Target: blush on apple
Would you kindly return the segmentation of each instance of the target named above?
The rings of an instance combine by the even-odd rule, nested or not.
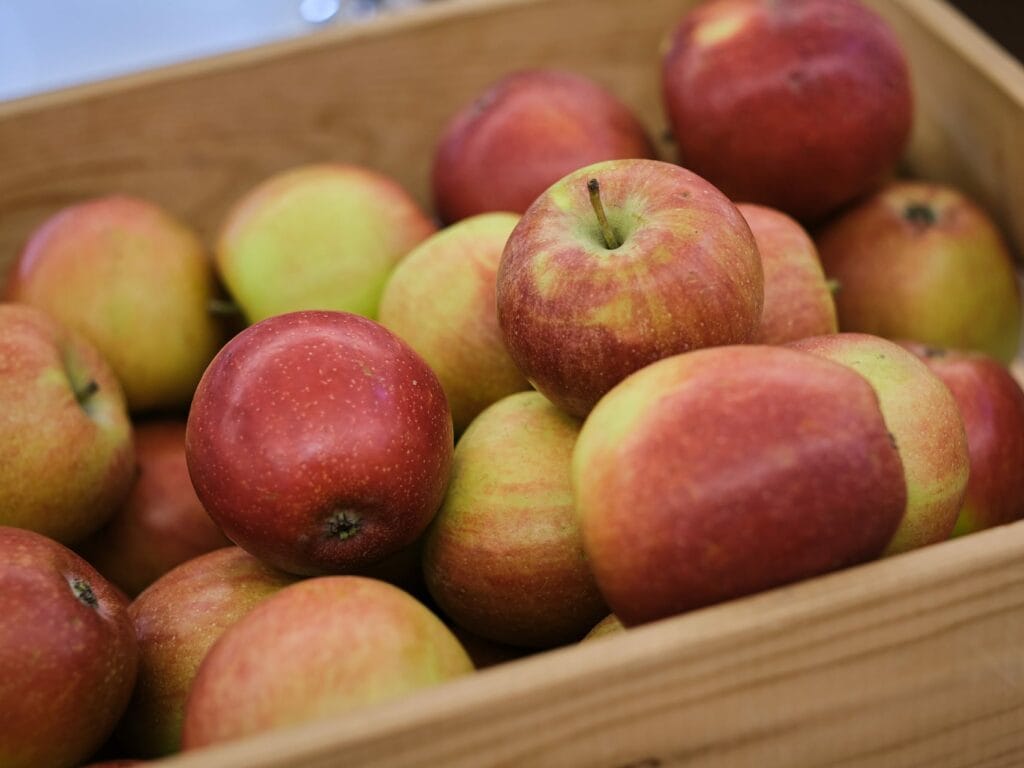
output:
[[[436,207],[442,219],[448,222],[491,211],[523,212],[547,188],[573,170],[605,160],[654,157],[654,149],[638,119],[611,92],[589,78],[570,72],[554,70],[527,70],[506,75],[459,112],[445,128],[439,140],[433,164],[432,181]]]
[[[723,194],[695,174],[671,164],[648,160],[621,160],[597,164],[572,173],[547,190],[523,216],[509,239],[498,270],[497,301],[499,322],[511,357],[534,386],[564,411],[584,417],[603,395],[629,374],[661,358],[701,347],[750,342],[760,329],[763,297],[763,273],[754,237],[739,211]]]
[[[393,333],[369,319],[342,312],[297,312],[274,317],[247,328],[224,347],[202,378],[190,412],[186,436],[187,463],[196,492],[211,517],[231,540],[271,565],[298,575],[356,571],[378,562],[410,544],[423,532],[442,502],[453,452],[453,423],[441,384],[425,362]]]
[[[683,165],[706,178],[733,199],[773,206],[801,220],[817,219],[879,184],[895,167],[910,137],[913,108],[908,66],[900,42],[884,20],[857,0],[802,0],[798,2],[765,2],[761,0],[711,0],[687,13],[676,29],[663,62],[663,96]]]

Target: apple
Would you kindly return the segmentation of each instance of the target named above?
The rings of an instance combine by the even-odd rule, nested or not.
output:
[[[176,566],[199,555],[232,544],[215,525],[197,498],[189,477],[185,456],[185,422],[161,420],[137,424],[134,429],[137,475],[129,496],[106,525],[77,547],[78,551],[107,578],[131,596],[135,596],[159,577]]]
[[[967,487],[969,468],[968,447],[963,423],[956,402],[948,388],[914,355],[893,342],[866,334],[843,333],[800,340],[789,346],[847,366],[863,376],[876,391],[884,419],[902,461],[906,485],[906,509],[899,526],[887,547],[887,554],[895,554],[948,539],[952,533]]]
[[[642,124],[620,100],[600,84],[580,74],[557,70],[536,69],[512,72],[491,85],[452,118],[438,140],[432,168],[432,183],[435,205],[443,221],[450,222],[491,211],[524,212],[537,197],[558,180],[576,169],[605,160],[655,157],[655,151]]]
[[[965,428],[970,465],[966,495],[953,535],[961,535],[1015,521],[1024,518],[1024,392],[1004,365],[989,356],[979,353],[943,349],[914,344],[908,346],[949,389],[957,403]]]
[[[615,614],[610,614],[594,626],[583,639],[584,641],[596,639],[607,635],[618,634],[625,630],[626,628]]]
[[[236,547],[229,547],[194,558],[168,572],[147,588],[130,606],[129,612],[139,644],[139,674],[129,707],[118,728],[117,738],[131,753],[149,757],[165,756],[179,750],[186,698],[200,664],[214,642],[231,626],[269,596],[294,582],[295,578],[275,570]]]
[[[195,490],[208,513],[230,539],[265,562],[296,575],[349,572],[375,564],[413,542],[424,531],[443,500],[453,451],[452,419],[440,382],[424,361],[401,340],[378,323],[350,313],[311,311],[275,316],[247,328],[224,347],[204,374],[193,401],[186,432],[186,459]]]
[[[754,237],[739,211],[723,194],[695,174],[672,164],[648,160],[623,160],[601,163],[573,172],[546,191],[527,211],[509,237],[497,274],[498,318],[509,353],[530,382],[560,408],[573,415],[584,417],[606,392],[631,373],[659,359],[700,347],[750,342],[759,330],[763,298],[763,273]]]
[[[839,364],[785,347],[742,345],[699,350],[662,360],[630,376],[606,395],[584,423],[573,457],[573,488],[587,555],[605,599],[625,626],[639,624],[864,562],[880,555],[895,532],[906,505],[906,486],[898,453],[892,442],[873,388],[861,375]]]
[[[112,514],[130,491],[134,469],[132,433],[122,390],[109,366],[92,345],[39,310],[25,305],[0,303],[0,400],[4,405],[0,418],[0,488],[4,489],[0,512],[0,525],[31,529],[66,544],[77,542],[101,526]]]
[[[521,647],[515,647],[484,638],[469,631],[455,624],[445,623],[458,640],[469,657],[475,669],[480,670],[527,656],[531,652]]]
[[[380,322],[408,343],[430,366],[439,377],[451,409],[455,432],[460,434],[484,408],[510,394],[527,389],[529,385],[509,356],[502,338],[495,309],[496,273],[504,247],[519,218],[515,214],[491,213],[468,218],[432,236],[415,248],[396,268],[385,288],[380,307]]]
[[[371,169],[345,164],[321,163],[291,169],[268,178],[233,204],[220,228],[215,249],[216,266],[223,282],[248,321],[253,323],[275,315],[302,310],[340,310],[375,318],[382,290],[395,264],[420,242],[435,231],[435,225],[396,181]]]
[[[223,634],[201,664],[187,701],[183,735],[184,749],[192,749],[322,717],[340,715],[472,672],[472,663],[454,635],[427,608],[400,589],[380,581],[356,576],[331,576],[307,580],[286,588],[262,603]]]
[[[838,332],[836,310],[831,287],[827,281],[813,240],[798,222],[780,211],[756,204],[738,204],[738,208],[751,228],[761,257],[764,274],[764,303],[760,329],[756,342],[767,344],[781,344],[807,337]]]
[[[549,648],[577,641],[608,611],[587,562],[573,504],[571,477],[572,456],[581,423],[560,411],[538,392],[525,392],[509,396],[488,408],[472,423],[456,447],[448,492],[441,508],[427,532],[422,563],[428,589],[441,610],[457,624],[486,639],[513,646]]]
[[[873,188],[894,169],[908,142],[914,113],[908,65],[900,42],[885,21],[857,0],[803,0],[799,2],[766,2],[762,0],[712,0],[685,14],[674,32],[662,65],[663,98],[683,165],[704,177],[734,199],[776,207],[801,220],[817,219]]]
[[[90,200],[59,211],[32,234],[17,262],[6,295],[11,300],[30,304],[47,312],[68,328],[78,331],[97,347],[120,380],[132,412],[186,407],[202,373],[223,341],[224,330],[209,307],[218,290],[211,262],[197,235],[153,202],[126,196],[109,196]]]
[[[127,602],[84,560],[60,544],[40,534],[16,528],[0,527],[0,698],[3,720],[0,729],[0,763],[6,768],[69,768],[81,764],[105,742],[127,705],[136,676],[137,644],[127,612]]]
[[[836,299],[840,329],[937,346],[977,350],[1009,363],[1018,350],[1021,322],[1021,298],[1010,251],[990,217],[957,189],[928,182],[902,181],[893,183],[843,214],[820,232],[817,241],[825,272],[841,285]]]
[[[133,766],[144,765],[145,761],[126,759],[128,760],[115,760],[92,763],[84,768],[129,768]]]

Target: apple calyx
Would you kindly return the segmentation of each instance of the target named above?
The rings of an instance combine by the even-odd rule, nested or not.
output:
[[[338,539],[343,541],[353,537],[361,530],[361,519],[354,511],[346,509],[336,511],[327,518],[327,533],[329,537]]]
[[[75,398],[79,405],[84,407],[89,399],[93,397],[100,389],[98,382],[93,379],[90,379],[82,385],[73,388]]]
[[[90,584],[84,580],[79,578],[73,578],[70,582],[70,586],[73,593],[78,600],[84,604],[94,609],[98,608],[99,603]]]
[[[620,247],[621,243],[607,218],[606,213],[600,195],[600,185],[598,179],[594,178],[589,180],[587,185],[592,206],[599,223],[600,228],[606,247],[610,250],[614,250]]]
[[[928,205],[924,203],[910,203],[904,209],[903,214],[905,219],[912,224],[923,229],[934,225],[937,221],[937,217],[934,210]]]

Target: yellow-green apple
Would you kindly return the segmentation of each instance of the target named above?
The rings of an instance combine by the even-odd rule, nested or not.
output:
[[[878,557],[891,539],[906,506],[906,490],[901,463],[873,389],[863,377],[842,365],[785,347],[744,345],[699,350],[659,361],[627,378],[603,398],[584,423],[573,457],[573,489],[587,553],[603,595],[624,625],[630,626],[814,576]]]
[[[215,249],[217,269],[228,290],[250,323],[283,313],[302,310],[341,310],[375,318],[382,290],[396,263],[437,228],[403,187],[394,180],[371,169],[342,164],[324,163],[298,167],[268,178],[234,204],[220,228]]]
[[[533,203],[510,235],[497,273],[497,301],[499,322],[512,359],[536,388],[569,414],[585,416],[602,395],[631,373],[659,359],[696,348],[750,342],[759,330],[763,297],[763,273],[754,237],[739,211],[722,193],[693,173],[674,165],[653,160],[620,160],[596,164],[567,175]]]
[[[610,614],[594,626],[582,640],[591,640],[608,635],[617,634],[625,630],[625,627],[615,614]]]
[[[55,541],[32,531],[0,526],[0,692],[0,764],[6,768],[71,768],[87,760],[107,739],[127,705],[136,676],[137,645],[124,598],[83,559]]]
[[[121,387],[106,362],[93,346],[33,306],[0,303],[0,401],[4,405],[0,418],[0,488],[4,489],[0,510],[0,525],[31,529],[67,544],[77,542],[101,526],[125,499],[133,482],[134,464],[131,427]]]
[[[895,554],[948,539],[952,533],[968,482],[969,460],[965,430],[955,399],[943,382],[917,357],[893,342],[866,334],[841,333],[804,339],[790,344],[793,348],[814,354],[849,367],[864,377],[876,391],[885,422],[902,462],[906,486],[906,508],[899,526],[887,547],[886,554]]]
[[[384,582],[357,576],[332,576],[307,580],[281,590],[228,629],[210,650],[199,669],[187,701],[183,735],[185,750],[241,738],[255,733],[332,715],[338,715],[396,698],[473,671],[472,663],[456,638],[432,612],[402,590]]]
[[[193,486],[208,513],[231,540],[271,565],[298,575],[350,572],[372,565],[412,543],[426,528],[443,500],[453,452],[452,420],[441,384],[425,362],[394,334],[372,320],[345,312],[311,311],[278,315],[249,327],[223,347],[202,378],[192,405],[186,431],[186,457]]]
[[[448,399],[456,434],[461,433],[481,410],[509,394],[530,388],[528,383],[510,358],[501,335],[495,308],[496,274],[504,247],[519,217],[509,213],[490,213],[471,217],[448,227],[417,246],[396,268],[385,288],[380,307],[379,321],[399,336],[421,355],[439,377]]]
[[[223,341],[224,332],[220,321],[209,309],[217,290],[212,262],[197,235],[159,206],[145,200],[121,195],[90,200],[64,209],[43,224],[30,238],[16,265],[7,293],[9,299],[37,306],[93,343],[109,363],[123,386],[131,411],[185,408],[204,369]]]
[[[295,578],[271,568],[237,547],[228,547],[195,558],[171,570],[148,587],[130,606],[129,612],[139,644],[139,674],[130,704],[117,730],[117,738],[128,753],[148,757],[164,756],[179,750],[186,698],[200,664],[214,642],[231,626],[269,596],[294,582]]]
[[[514,646],[547,648],[577,641],[608,611],[587,562],[573,504],[571,480],[572,455],[581,425],[578,420],[563,413],[537,392],[523,392],[507,397],[486,409],[468,428],[456,447],[448,493],[426,536],[423,563],[428,589],[441,610],[456,623],[481,637]]]
[[[1024,518],[1024,392],[1004,365],[985,354],[907,344],[948,387],[956,401],[964,424],[970,461],[970,469],[965,499],[954,530],[956,536],[1011,522]]]
[[[761,257],[764,274],[764,303],[760,329],[755,341],[766,344],[781,344],[807,337],[834,333],[838,330],[835,303],[813,241],[804,228],[792,218],[778,210],[754,204],[738,204],[738,208],[751,228]]]
[[[683,165],[708,179],[733,199],[774,206],[802,220],[817,219],[869,190],[894,169],[909,139],[914,110],[908,66],[900,41],[884,21],[857,0],[801,0],[793,3],[768,0],[712,0],[687,13],[674,31],[662,68],[663,97]]]
[[[836,299],[840,329],[937,346],[977,350],[1009,363],[1017,352],[1021,325],[1021,298],[1011,255],[991,217],[956,189],[928,182],[902,181],[893,183],[846,212],[818,233],[817,242],[825,272],[841,285]]]
[[[229,546],[231,542],[217,528],[197,498],[189,477],[185,456],[185,422],[169,420],[145,422],[135,425],[134,431],[137,471],[134,484],[127,498],[108,523],[76,548],[101,573],[133,598],[159,577],[179,564],[217,548]]]
[[[576,169],[605,160],[655,157],[655,152],[642,124],[617,97],[600,84],[584,76],[567,71],[534,69],[511,73],[496,81],[455,115],[439,137],[433,164],[432,180],[435,205],[442,219],[448,222],[491,211],[524,212],[537,197],[558,180]]]

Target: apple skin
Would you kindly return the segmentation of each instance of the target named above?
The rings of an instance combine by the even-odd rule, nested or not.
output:
[[[124,598],[84,560],[60,544],[35,532],[0,526],[0,670],[0,712],[4,712],[0,733],[0,763],[6,768],[72,768],[93,755],[109,736],[128,703],[136,675],[138,648]]]
[[[184,749],[192,749],[322,717],[340,715],[472,672],[472,663],[456,638],[432,612],[406,593],[386,583],[357,576],[332,576],[307,580],[281,590],[231,627],[213,646],[200,667],[187,702],[183,736]]]
[[[508,240],[497,275],[497,301],[499,322],[512,359],[535,387],[567,413],[583,418],[602,396],[629,374],[661,358],[701,347],[750,342],[759,329],[763,298],[763,272],[751,229],[733,204],[705,180],[678,166],[651,160],[622,160],[596,164],[568,175],[543,194],[524,215]],[[609,223],[623,244],[610,251],[602,237],[587,188],[590,179],[598,180]]]
[[[836,333],[838,329],[835,303],[813,240],[798,222],[780,211],[756,204],[740,204],[736,206],[751,227],[761,257],[764,274],[764,302],[760,330],[755,341],[764,344],[783,344],[806,337]]]
[[[101,355],[80,336],[62,327],[40,310],[24,305],[0,303],[0,401],[5,405],[0,416],[0,486],[3,490],[3,501],[0,505],[0,524],[30,529],[69,545],[79,541],[106,522],[129,493],[134,474],[132,431],[121,387]],[[96,392],[85,391],[94,382]]]
[[[506,396],[531,387],[510,357],[504,345],[495,310],[497,269],[507,240],[520,218],[515,214],[491,213],[471,217],[448,227],[417,246],[395,269],[385,289],[380,308],[380,322],[399,336],[421,355],[439,377],[449,402],[456,434],[460,434],[484,408]]]
[[[456,623],[481,637],[508,645],[542,649],[578,641],[608,611],[587,562],[573,504],[571,470],[573,450],[582,424],[559,410],[536,391],[511,395],[488,408],[472,423],[456,447],[451,479],[444,503],[427,532],[422,563],[428,589],[441,610]]]
[[[296,312],[270,318],[246,329],[228,343],[211,364],[200,383],[189,416],[186,435],[186,459],[195,490],[211,517],[232,541],[271,565],[297,575],[351,572],[374,564],[410,544],[424,531],[443,500],[454,446],[451,415],[440,382],[424,361],[399,338],[375,322],[347,312]]]
[[[906,489],[899,457],[891,442],[874,391],[864,378],[836,363],[782,347],[748,345],[699,350],[660,361],[634,374],[606,395],[584,423],[573,457],[573,488],[586,551],[604,597],[625,626],[635,625],[864,562],[880,555],[891,538],[906,505]]]
[[[216,266],[223,282],[250,324],[275,315],[302,310],[339,310],[376,318],[381,293],[393,268],[414,246],[433,233],[437,228],[402,186],[388,177],[367,168],[343,164],[324,163],[301,166],[270,177],[236,202],[228,213],[220,229],[215,250]]]
[[[217,291],[213,266],[197,234],[150,201],[124,196],[96,198],[61,210],[32,234],[19,258],[6,291],[8,299],[34,305],[94,343],[122,384],[131,412],[185,408],[205,368],[224,340],[224,329],[208,308]]]
[[[213,643],[231,626],[269,596],[295,582],[295,578],[271,568],[237,547],[228,547],[195,558],[175,568],[153,583],[130,605],[129,612],[139,642],[139,674],[130,704],[118,728],[117,737],[129,753],[147,757],[159,757],[179,751],[186,698],[200,664]]]
[[[616,96],[595,81],[573,72],[537,69],[514,72],[497,81],[455,115],[439,137],[432,170],[432,182],[435,205],[443,221],[451,222],[489,211],[524,212],[541,193],[564,176],[582,167],[606,160],[633,158],[655,158],[655,151],[642,124]]]
[[[607,635],[618,634],[626,630],[626,628],[615,614],[610,614],[603,619],[594,626],[583,639],[583,641],[593,640]]]
[[[922,358],[931,371],[948,387],[957,403],[964,424],[970,461],[969,477],[963,506],[957,519],[954,535],[962,535],[1015,521],[1024,518],[1024,392],[1005,366],[995,359],[980,353],[936,348],[904,343],[905,347]]]
[[[969,457],[964,425],[954,397],[938,377],[917,357],[893,342],[866,334],[842,333],[797,341],[789,346],[847,366],[864,377],[876,391],[887,428],[891,434],[903,465],[906,484],[906,509],[899,527],[887,547],[886,554],[896,554],[948,539],[952,533],[968,483]]]
[[[1008,363],[1018,351],[1021,323],[1021,299],[1011,254],[991,218],[960,192],[950,187],[924,182],[902,181],[893,183],[841,215],[818,234],[817,243],[826,273],[841,284],[836,298],[840,329],[930,345],[979,351]]]
[[[803,0],[799,2],[775,2],[768,0],[711,0],[685,15],[675,30],[662,66],[663,100],[678,144],[681,163],[716,185],[731,198],[776,207],[801,220],[815,220],[876,186],[894,169],[909,140],[914,110],[908,66],[899,39],[882,19],[857,0]]]
[[[232,544],[215,525],[195,494],[188,472],[185,455],[185,423],[180,421],[153,421],[134,425],[134,435],[137,469],[136,479],[127,499],[107,524],[76,548],[97,570],[131,597],[137,595],[159,577],[176,566],[202,554]]]

